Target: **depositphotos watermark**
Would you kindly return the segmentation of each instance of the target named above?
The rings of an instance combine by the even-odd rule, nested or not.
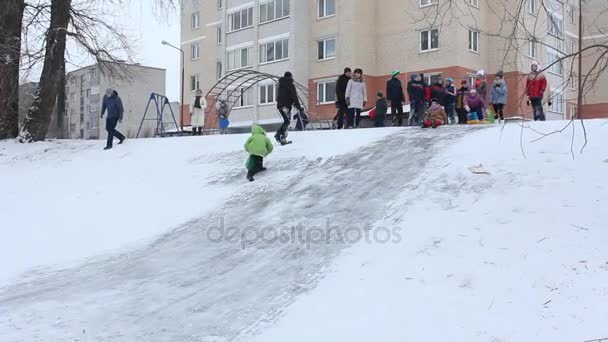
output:
[[[243,225],[235,226],[227,225],[223,216],[216,226],[209,227],[205,232],[207,240],[215,243],[224,242],[239,244],[242,249],[259,245],[264,245],[276,243],[283,244],[296,244],[305,245],[308,250],[313,246],[325,244],[335,244],[350,245],[362,242],[372,244],[379,244],[398,243],[402,241],[401,228],[396,226],[392,227],[374,226],[368,223],[344,226],[332,223],[331,218],[325,218],[325,225],[308,225],[301,222],[280,227],[272,226],[249,226]]]

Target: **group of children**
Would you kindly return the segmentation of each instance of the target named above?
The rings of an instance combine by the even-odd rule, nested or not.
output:
[[[424,128],[434,128],[448,124],[473,124],[483,122],[488,116],[486,102],[489,98],[496,119],[500,121],[505,119],[504,109],[508,98],[508,89],[502,70],[496,73],[494,81],[489,87],[485,72],[481,69],[476,75],[474,84],[469,85],[468,80],[462,80],[458,89],[452,78],[438,79],[430,86],[425,83],[423,74],[413,74],[407,85],[407,92],[410,102],[409,126],[418,125]],[[367,103],[367,87],[364,81],[362,69],[355,69],[353,74],[350,68],[345,68],[344,72],[338,79],[336,86],[336,106],[338,110],[335,119],[338,129],[359,127],[362,112]],[[406,100],[401,82],[398,77],[401,73],[396,69],[387,83],[386,97],[382,91],[378,92],[373,118],[375,127],[383,127],[389,107],[393,116],[393,126],[401,126],[404,118],[403,104]],[[252,135],[246,142],[245,149],[250,155],[247,164],[247,179],[252,182],[255,174],[267,170],[263,165],[263,158],[272,152],[273,146],[262,127],[253,124]],[[286,144],[286,131],[289,124],[289,114],[293,105],[301,111],[291,73],[287,72],[279,83],[277,106],[285,121],[275,137],[282,145]],[[547,79],[541,71],[538,62],[532,62],[531,71],[526,80],[526,94],[528,98],[528,105],[533,107],[535,120],[545,120],[543,109],[543,101],[547,92]],[[550,96],[547,104],[551,105]]]

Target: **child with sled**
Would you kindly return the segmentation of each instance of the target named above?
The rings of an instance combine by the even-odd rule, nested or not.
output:
[[[439,103],[439,102],[435,97],[431,101],[431,106],[429,107],[427,115],[423,122],[422,128],[430,128],[428,127],[436,128],[439,126],[449,123],[447,115],[443,107]]]
[[[254,181],[253,176],[258,173],[267,170],[263,165],[263,159],[273,151],[273,146],[264,129],[260,126],[256,124],[253,124],[252,129],[252,134],[245,143],[244,148],[250,155],[246,163],[246,166],[248,171],[247,178],[250,182]]]
[[[471,89],[469,94],[465,100],[465,108],[469,114],[468,113],[467,124],[477,124],[482,123],[483,117],[483,111],[485,107],[485,101],[477,91],[476,89]]]

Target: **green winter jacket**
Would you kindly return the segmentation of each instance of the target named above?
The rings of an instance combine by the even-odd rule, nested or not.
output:
[[[248,139],[244,146],[245,150],[251,155],[257,155],[255,156],[265,157],[270,154],[273,150],[273,146],[270,140],[266,135],[265,130],[260,126],[255,123],[252,127],[252,136],[248,138]]]

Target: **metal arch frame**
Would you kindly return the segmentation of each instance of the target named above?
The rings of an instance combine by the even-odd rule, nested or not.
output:
[[[270,74],[248,69],[239,69],[228,74],[218,81],[209,91],[205,96],[209,103],[205,112],[207,117],[211,119],[209,115],[214,110],[219,99],[226,99],[228,106],[228,112],[230,113],[234,107],[241,99],[243,94],[254,86],[264,81],[271,80],[278,84],[280,76]],[[298,98],[303,108],[306,109],[309,95],[307,87],[299,83],[294,81],[296,87]],[[215,127],[218,123],[217,117],[214,117],[215,123],[207,126]],[[243,91],[240,90],[242,87]]]

